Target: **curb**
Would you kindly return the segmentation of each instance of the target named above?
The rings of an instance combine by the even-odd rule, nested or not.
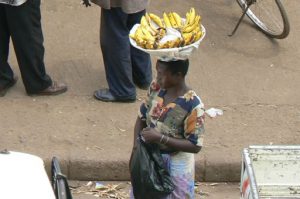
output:
[[[128,161],[126,160],[111,161],[87,160],[80,159],[64,160],[58,158],[59,160],[62,171],[67,176],[68,180],[91,181],[129,181],[130,177],[128,167]],[[199,160],[196,160],[195,167],[195,174],[196,172],[195,180],[205,182],[240,182],[241,163],[237,161],[229,161],[227,162],[215,160],[211,161],[203,158]],[[51,160],[49,159],[44,160],[47,173],[50,174],[50,170]]]

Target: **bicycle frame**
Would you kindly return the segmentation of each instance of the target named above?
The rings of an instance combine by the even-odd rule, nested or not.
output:
[[[246,0],[247,4],[247,6],[245,10],[243,11],[242,15],[239,20],[231,34],[227,35],[229,36],[230,36],[230,37],[234,35],[240,24],[247,12],[251,5],[252,5],[257,2],[255,1],[257,0]]]

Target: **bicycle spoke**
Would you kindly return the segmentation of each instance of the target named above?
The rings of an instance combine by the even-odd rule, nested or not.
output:
[[[253,6],[251,10],[260,20],[264,25],[274,32],[282,31],[283,27],[283,24],[281,14],[279,10],[274,1],[275,0],[259,0],[261,1],[257,1]]]

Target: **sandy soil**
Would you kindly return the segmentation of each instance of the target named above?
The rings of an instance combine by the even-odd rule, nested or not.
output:
[[[284,1],[290,20],[291,32],[288,38],[283,40],[270,39],[256,29],[246,17],[234,37],[226,36],[231,32],[241,13],[240,9],[234,0],[213,0],[209,1],[199,0],[168,0],[164,1],[152,1],[148,11],[160,14],[164,11],[176,11],[182,15],[192,6],[201,14],[203,23],[207,30],[207,35],[197,52],[193,54],[187,81],[201,97],[206,108],[215,107],[224,110],[224,115],[216,119],[207,119],[204,149],[197,156],[197,179],[203,181],[239,181],[242,148],[255,144],[266,145],[273,144],[294,145],[300,143],[300,46],[300,19],[298,9],[300,4],[298,0]],[[104,103],[94,100],[92,96],[94,90],[107,86],[99,43],[100,8],[94,6],[88,9],[81,6],[78,1],[60,0],[52,0],[42,2],[42,17],[46,51],[45,60],[48,73],[54,78],[67,82],[70,90],[61,96],[51,97],[27,97],[21,79],[0,102],[0,147],[40,155],[46,162],[46,167],[53,155],[60,157],[64,170],[71,179],[128,180],[127,164],[132,145],[133,127],[140,101],[130,104],[122,104]],[[15,72],[19,74],[16,58],[11,47],[10,61]],[[138,90],[137,94],[141,101],[145,96],[145,91]]]

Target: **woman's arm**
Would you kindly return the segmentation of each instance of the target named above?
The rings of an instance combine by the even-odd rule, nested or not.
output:
[[[201,149],[201,147],[194,144],[189,141],[190,140],[185,139],[173,138],[162,134],[158,132],[153,128],[147,127],[148,128],[144,128],[142,132],[142,135],[146,143],[161,143],[172,149],[179,151],[194,153],[198,153]]]
[[[194,153],[198,153],[201,149],[201,147],[194,144],[188,140],[184,139],[181,139],[169,137],[164,136],[162,142],[166,142],[165,145],[170,148],[176,150],[185,152]]]

